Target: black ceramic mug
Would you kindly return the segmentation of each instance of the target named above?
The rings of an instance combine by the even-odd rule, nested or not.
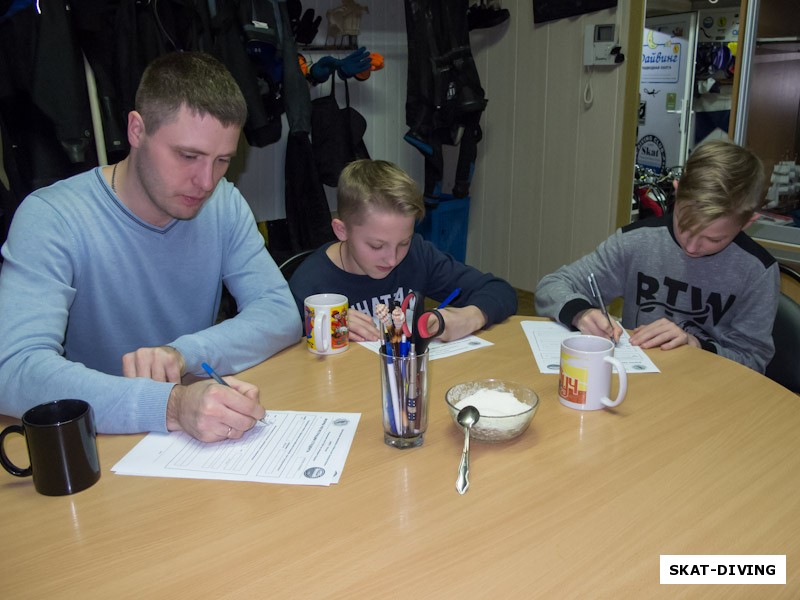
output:
[[[96,430],[91,406],[84,400],[65,399],[42,404],[28,410],[22,417],[22,425],[10,425],[0,433],[0,462],[10,474],[21,477],[33,476],[35,490],[44,495],[55,496],[76,493],[93,485],[100,478],[100,468],[96,444]],[[4,446],[6,435],[17,433],[25,437],[31,466],[25,468],[16,467],[7,457]]]

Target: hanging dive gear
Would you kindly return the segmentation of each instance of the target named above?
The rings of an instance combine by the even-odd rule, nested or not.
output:
[[[490,28],[500,24],[508,20],[510,16],[509,10],[499,7],[499,0],[479,0],[479,2],[470,6],[467,15],[469,30],[471,31],[477,29]]]
[[[436,198],[441,194],[443,171],[442,144],[460,146],[453,196],[467,197],[477,154],[477,144],[482,136],[479,120],[487,102],[471,53],[467,18],[468,0],[405,0],[405,6],[408,47],[408,71],[406,113],[406,123],[410,129],[403,138],[425,156],[425,197]]]
[[[319,26],[322,20],[322,16],[315,16],[315,11],[313,8],[307,9],[303,12],[300,0],[287,0],[286,4],[292,33],[297,44],[307,45],[312,43],[318,32]]]
[[[358,159],[370,159],[363,137],[367,128],[367,123],[363,116],[350,106],[349,90],[347,80],[344,80],[346,104],[345,108],[340,108],[335,98],[335,85],[336,75],[331,76],[331,91],[329,95],[320,96],[311,102],[311,135],[313,154],[320,181],[324,184],[333,187],[337,186],[340,173],[346,164]]]

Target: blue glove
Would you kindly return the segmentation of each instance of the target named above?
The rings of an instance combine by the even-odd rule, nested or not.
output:
[[[335,71],[339,63],[339,61],[332,56],[323,56],[310,67],[309,75],[312,83],[317,84],[325,82]]]
[[[370,69],[371,63],[370,54],[364,46],[354,51],[345,58],[338,61],[337,72],[342,79],[346,79]]]

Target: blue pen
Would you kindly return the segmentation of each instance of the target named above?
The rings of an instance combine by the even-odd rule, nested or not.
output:
[[[445,299],[437,308],[437,310],[443,309],[445,307],[454,299],[459,295],[461,291],[460,288],[455,288]]]
[[[401,337],[400,347],[400,357],[404,357],[408,356],[409,350],[411,343],[407,341],[406,335],[404,333]]]
[[[201,366],[215,382],[216,382],[227,387],[231,387],[217,374],[211,366],[204,362],[200,364]],[[258,420],[265,424],[267,423],[266,418],[266,412],[265,416]]]
[[[212,378],[218,383],[225,386],[230,387],[213,369],[211,366],[204,362],[200,365],[208,374]]]

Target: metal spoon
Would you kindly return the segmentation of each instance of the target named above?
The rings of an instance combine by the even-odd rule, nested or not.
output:
[[[464,446],[458,471],[458,475],[456,483],[456,488],[459,493],[463,495],[468,489],[469,485],[469,459],[470,429],[480,418],[480,413],[476,407],[469,405],[461,409],[457,416],[457,422],[464,428],[465,436]]]

